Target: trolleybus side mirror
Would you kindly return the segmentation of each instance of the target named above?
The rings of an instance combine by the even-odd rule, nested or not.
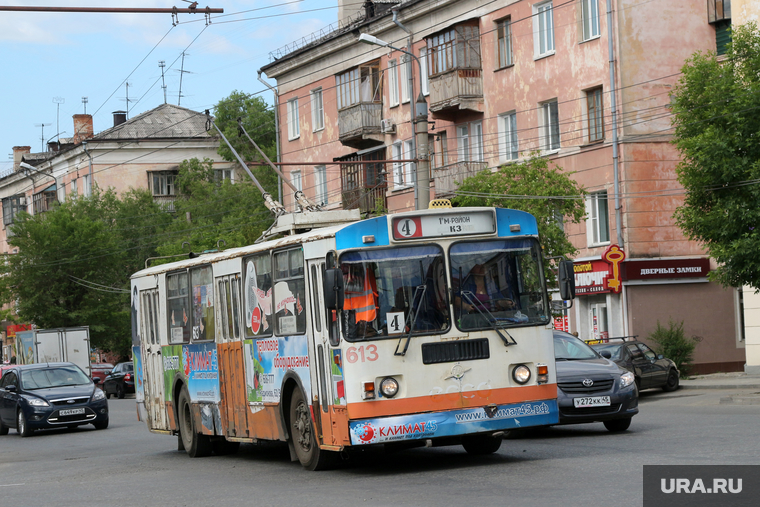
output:
[[[561,298],[564,300],[572,300],[575,296],[575,283],[574,270],[573,268],[574,264],[572,260],[562,260],[559,265],[559,286]]]
[[[323,288],[325,304],[326,308],[330,310],[340,310],[343,308],[344,298],[344,287],[342,271],[338,268],[325,269]]]

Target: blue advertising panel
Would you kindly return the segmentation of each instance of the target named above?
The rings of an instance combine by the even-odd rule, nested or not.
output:
[[[558,410],[556,399],[499,406],[489,416],[483,408],[470,409],[355,421],[350,422],[350,438],[353,445],[373,444],[416,439],[426,439],[475,433],[556,424],[558,423]]]
[[[132,346],[132,351],[135,376],[135,387],[136,401],[140,402],[145,400],[144,392],[144,381],[142,360],[141,353],[141,346]]]
[[[192,344],[182,346],[183,354],[183,368],[187,382],[188,394],[193,402],[205,402],[218,403],[220,399],[219,377],[216,345],[213,341],[208,343]]]
[[[296,336],[274,337],[252,340],[244,340],[244,351],[248,400],[251,407],[255,412],[257,406],[263,407],[263,402],[280,403],[280,390],[284,376],[289,371],[293,371],[299,376],[306,393],[307,399],[311,398],[308,349],[308,341],[306,335]]]

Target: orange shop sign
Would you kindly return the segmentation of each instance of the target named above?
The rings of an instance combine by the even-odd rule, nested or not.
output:
[[[585,295],[603,293],[620,293],[622,286],[621,271],[622,273],[621,265],[625,258],[625,254],[623,250],[616,245],[610,245],[602,256],[602,259],[575,263],[574,268],[576,291],[576,295]]]

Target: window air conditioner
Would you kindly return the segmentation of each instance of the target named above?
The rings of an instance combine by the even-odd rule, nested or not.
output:
[[[381,132],[384,133],[395,133],[395,125],[392,120],[393,119],[382,119],[381,122]]]

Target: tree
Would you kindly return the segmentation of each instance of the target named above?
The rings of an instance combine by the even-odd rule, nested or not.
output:
[[[120,201],[113,191],[101,192],[96,188],[91,197],[71,199],[47,212],[34,215],[19,213],[10,229],[13,235],[8,240],[11,246],[18,249],[18,253],[6,257],[0,278],[0,299],[3,304],[15,303],[14,310],[20,320],[33,323],[42,328],[89,326],[92,346],[126,355],[130,351],[129,276],[143,266],[143,255],[155,255],[155,249],[147,240],[166,223],[165,215],[144,192],[132,192]]]
[[[718,263],[718,268],[709,276],[725,286],[734,287],[746,284],[760,289],[760,201],[760,57],[760,33],[755,22],[734,28],[725,58],[718,59],[716,53],[695,53],[684,65],[681,78],[672,95],[673,124],[675,128],[674,143],[684,157],[677,167],[678,179],[687,192],[684,202],[675,212],[676,222],[688,238],[703,243],[708,252]]]
[[[576,224],[583,218],[585,211],[583,201],[584,189],[573,180],[557,166],[544,158],[533,157],[520,163],[504,165],[495,172],[486,170],[466,179],[459,185],[454,202],[457,206],[496,206],[525,211],[536,217],[541,244],[546,257],[572,256],[578,251],[568,239],[562,224],[563,217]],[[545,278],[550,282],[556,277],[546,262]]]

